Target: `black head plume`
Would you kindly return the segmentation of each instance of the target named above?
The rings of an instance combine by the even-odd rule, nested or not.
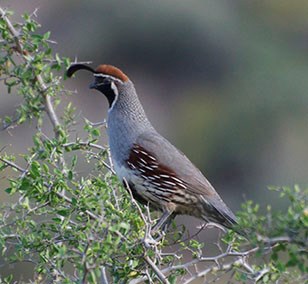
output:
[[[87,70],[93,73],[96,73],[95,70],[88,66],[83,64],[72,64],[68,69],[66,73],[67,76],[70,77],[76,72],[79,70]]]
[[[117,89],[113,82],[113,75],[115,80],[121,80],[117,77],[122,76],[121,78],[128,79],[126,75],[121,71],[115,67],[108,65],[101,65],[95,70],[88,66],[83,64],[72,64],[68,69],[66,73],[67,76],[70,77],[79,70],[85,70],[89,71],[94,74],[95,79],[94,82],[89,85],[90,89],[95,89],[99,91],[105,95],[108,100],[110,108],[111,107],[117,95]]]

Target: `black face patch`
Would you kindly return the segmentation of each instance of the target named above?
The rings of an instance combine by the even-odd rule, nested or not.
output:
[[[89,87],[95,89],[103,93],[106,97],[108,101],[110,108],[112,105],[112,104],[116,97],[115,91],[112,87],[112,83],[111,79],[102,77],[96,77],[95,80],[95,82]]]

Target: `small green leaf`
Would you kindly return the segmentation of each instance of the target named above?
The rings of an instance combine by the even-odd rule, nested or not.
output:
[[[73,173],[70,169],[68,172],[68,179],[71,180],[73,179]]]
[[[13,189],[10,187],[8,188],[7,189],[6,187],[5,192],[9,194],[13,193]]]
[[[91,130],[91,134],[94,136],[100,136],[100,130],[96,128],[94,128]]]
[[[46,40],[48,40],[50,37],[51,32],[49,31],[47,32],[43,35],[43,39]]]
[[[30,173],[33,177],[37,177],[40,176],[40,165],[37,161],[33,161],[31,165],[30,172]]]
[[[70,210],[68,209],[60,209],[62,210],[57,210],[57,213],[62,216],[66,217],[70,215]]]

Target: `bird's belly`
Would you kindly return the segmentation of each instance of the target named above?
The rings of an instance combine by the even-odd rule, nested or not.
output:
[[[185,194],[185,191],[179,189],[173,188],[175,189],[165,188],[163,185],[154,183],[150,180],[145,178],[139,173],[131,170],[124,166],[120,166],[115,163],[114,165],[118,177],[126,186],[128,185],[131,192],[136,200],[146,205],[150,205],[152,208],[164,211],[171,211],[177,214],[186,214],[191,215],[196,217],[200,217],[200,209],[198,206],[197,197],[190,194]]]
[[[161,191],[158,187],[150,183],[144,178],[133,171],[129,169],[124,166],[120,166],[114,163],[114,167],[117,175],[119,179],[123,182],[126,187],[129,186],[129,189],[132,193],[135,199],[146,205],[149,204],[156,209],[163,210],[167,209],[170,202],[171,193],[167,192]]]

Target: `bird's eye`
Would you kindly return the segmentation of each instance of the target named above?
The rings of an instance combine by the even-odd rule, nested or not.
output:
[[[104,84],[111,84],[111,79],[109,78],[102,78],[103,81],[101,82]]]
[[[110,85],[111,83],[111,82],[110,78],[104,77],[97,77],[96,80],[96,84],[99,85]]]

